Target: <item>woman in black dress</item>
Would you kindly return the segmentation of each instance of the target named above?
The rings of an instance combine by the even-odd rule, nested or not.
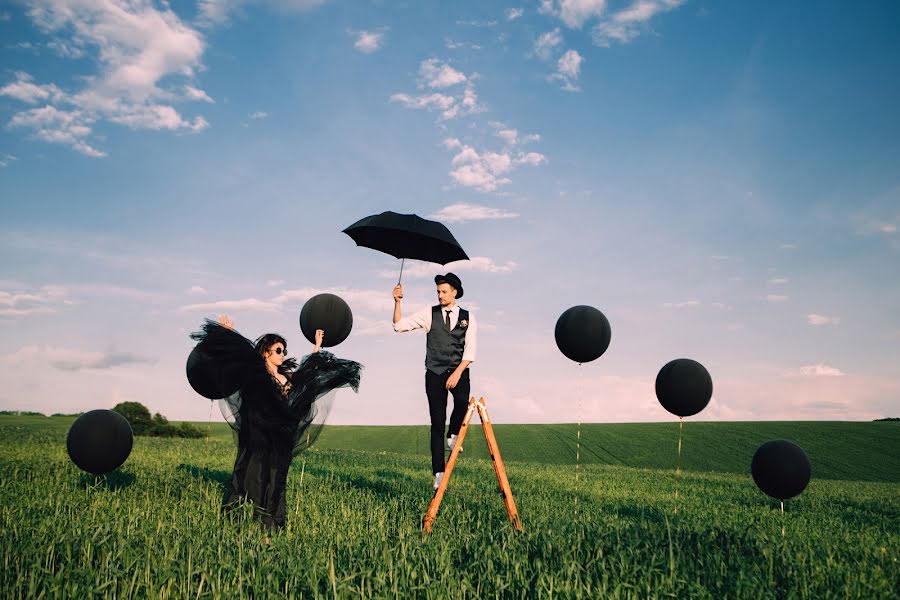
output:
[[[201,330],[190,336],[204,346],[204,353],[235,392],[223,389],[221,405],[228,421],[237,433],[238,447],[233,473],[223,505],[225,511],[244,501],[252,502],[256,516],[270,529],[282,528],[285,524],[285,491],[288,472],[293,456],[309,446],[318,434],[335,389],[348,386],[357,391],[359,385],[361,365],[353,361],[339,359],[321,348],[324,332],[317,330],[315,349],[298,363],[293,359],[287,359],[287,342],[278,334],[265,334],[252,343],[235,331],[229,317],[222,315],[218,323],[207,320]]]

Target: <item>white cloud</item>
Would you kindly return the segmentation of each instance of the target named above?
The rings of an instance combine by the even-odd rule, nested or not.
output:
[[[806,316],[808,324],[815,326],[828,325],[836,325],[840,324],[840,318],[836,317],[831,317],[813,313]]]
[[[390,96],[390,101],[400,103],[408,108],[446,111],[455,105],[456,99],[452,96],[436,93],[418,96],[413,96],[402,93],[398,93]]]
[[[534,53],[543,60],[549,59],[554,50],[563,42],[559,27],[540,35],[534,43]]]
[[[26,13],[43,33],[67,36],[53,41],[56,51],[72,54],[94,48],[99,72],[82,78],[84,85],[80,90],[68,92],[53,84],[37,84],[28,73],[17,73],[15,81],[0,88],[0,93],[30,104],[42,102],[45,106],[16,114],[9,124],[14,127],[33,128],[36,139],[67,145],[88,156],[103,157],[105,153],[93,147],[88,140],[95,123],[104,120],[137,129],[199,131],[209,125],[203,117],[185,118],[172,106],[164,102],[175,100],[211,102],[211,97],[192,83],[205,48],[203,35],[183,23],[167,5],[157,6],[148,0],[95,2],[84,0],[36,0]],[[174,78],[188,79],[188,83],[181,86],[182,93],[160,87],[162,81],[170,82]]]
[[[662,305],[665,308],[683,308],[699,306],[700,302],[696,300],[687,300],[689,301],[677,302],[675,303],[671,302],[667,302]]]
[[[670,11],[682,5],[687,0],[634,0],[630,6],[611,15],[603,20],[594,27],[592,35],[595,44],[602,47],[609,47],[614,43],[628,43],[642,33],[648,21],[658,14]]]
[[[507,21],[512,21],[517,19],[523,16],[524,10],[520,8],[508,8],[504,13]]]
[[[58,102],[66,96],[59,87],[53,84],[40,85],[33,83],[33,77],[24,72],[15,72],[15,81],[0,88],[0,95],[7,96],[28,104],[34,104],[40,102]]]
[[[536,166],[546,162],[546,156],[536,152],[520,153],[514,157],[507,151],[501,153],[489,152],[480,153],[471,146],[461,144],[457,139],[451,139],[444,142],[445,146],[459,150],[451,161],[452,169],[450,173],[452,179],[459,185],[470,187],[482,192],[493,192],[502,186],[512,182],[505,175],[520,165],[526,165]]]
[[[232,14],[242,11],[246,7],[257,5],[264,5],[284,13],[294,13],[310,10],[326,4],[329,0],[200,0],[200,14],[199,21],[203,26],[221,25],[228,22]]]
[[[201,101],[209,103],[214,103],[214,101],[206,92],[195,87],[190,85],[186,85],[185,88],[186,98],[193,101]]]
[[[2,153],[4,154],[0,154],[0,168],[6,167],[12,162],[18,160],[16,156],[9,154]]]
[[[879,231],[883,233],[892,234],[897,232],[897,226],[893,224],[885,224],[879,227]]]
[[[250,114],[249,117],[254,120],[263,119],[267,118],[269,115],[269,113],[262,111],[257,111]]]
[[[427,217],[449,223],[484,220],[510,219],[517,218],[519,214],[503,209],[495,208],[465,203],[458,203],[443,208]]]
[[[430,87],[439,89],[454,86],[468,81],[468,78],[461,72],[451,67],[447,64],[435,58],[431,58],[423,61],[420,65],[420,75],[426,84]]]
[[[607,4],[606,0],[542,0],[538,11],[544,14],[549,14],[557,17],[570,28],[577,29],[581,28],[585,22],[593,18],[600,17],[605,11]]]
[[[780,285],[785,284],[789,282],[789,279],[786,277],[776,277],[768,280],[767,283],[773,285]]]
[[[182,306],[178,308],[178,312],[204,312],[208,314],[215,314],[230,311],[278,312],[282,307],[276,302],[258,300],[255,298],[249,298],[238,300],[225,300],[207,303],[197,303]]]
[[[837,368],[819,363],[821,364],[809,365],[800,367],[797,372],[787,372],[788,377],[797,375],[807,377],[840,377],[846,374]]]
[[[77,350],[61,347],[29,345],[21,348],[14,353],[0,357],[0,363],[16,366],[38,362],[42,364],[47,364],[57,369],[65,371],[73,371],[107,369],[133,364],[155,364],[157,359],[127,352],[113,351],[102,352]]]
[[[84,57],[85,53],[85,49],[74,42],[69,42],[59,39],[55,39],[47,43],[46,46],[52,50],[58,55],[64,58],[78,59]]]
[[[784,302],[788,300],[788,296],[784,295],[770,294],[765,297],[766,301],[770,303],[777,303]]]
[[[474,20],[465,21],[467,20],[457,20],[456,23],[457,25],[483,28],[488,28],[496,26],[499,22],[495,20],[484,21]]]
[[[488,257],[472,257],[467,261],[454,261],[441,266],[434,263],[406,259],[403,272],[403,279],[431,279],[440,272],[452,272],[456,273],[467,272],[473,272],[497,274],[502,274],[512,272],[518,268],[518,263],[511,261],[500,263]],[[397,271],[384,270],[379,272],[379,276],[383,278],[397,278]]]
[[[266,282],[266,286],[271,287],[275,287],[283,285],[285,282],[285,280],[278,279],[276,280],[269,280]]]
[[[190,295],[205,295],[209,292],[203,287],[194,285],[186,291]]]
[[[448,39],[445,42],[445,47],[452,50],[458,49],[462,49],[481,50],[483,46],[470,42],[459,42]]]
[[[583,58],[577,51],[570,49],[561,56],[557,64],[557,72],[549,77],[552,80],[558,80],[562,82],[562,90],[575,92],[580,91],[577,81],[580,76],[581,66]]]
[[[361,31],[356,33],[356,40],[354,43],[354,47],[361,52],[368,54],[374,53],[383,46],[385,32],[381,31]]]

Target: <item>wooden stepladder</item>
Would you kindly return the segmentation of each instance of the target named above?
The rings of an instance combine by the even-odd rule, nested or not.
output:
[[[449,458],[445,466],[445,471],[438,488],[435,492],[423,521],[424,535],[429,534],[431,530],[469,426],[476,409],[481,420],[483,430],[500,489],[500,492],[510,520],[519,532],[523,529],[508,481],[492,426],[483,397],[476,401],[474,397],[470,397],[469,405]]]

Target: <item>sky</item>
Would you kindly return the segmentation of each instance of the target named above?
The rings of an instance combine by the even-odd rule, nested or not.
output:
[[[390,323],[399,260],[356,245],[340,231],[362,217],[388,210],[439,220],[448,226],[472,260],[446,265],[406,261],[404,314],[435,303],[434,274],[453,271],[466,288],[461,303],[479,322],[478,354],[471,368],[472,394],[483,398],[497,423],[672,421],[654,396],[655,375],[671,359],[689,357],[705,365],[715,383],[712,401],[694,420],[865,420],[900,415],[900,18],[898,2],[747,2],[699,0],[541,0],[536,2],[275,0],[128,1],[118,0],[27,0],[0,5],[0,409],[71,413],[136,400],[174,420],[218,420],[218,409],[190,389],[184,373],[193,330],[222,312],[250,339],[272,330],[285,336],[294,357],[311,351],[297,322],[303,302],[321,291],[341,295],[353,309],[353,333],[332,351],[365,365],[360,392],[340,391],[329,419],[334,424],[427,424],[423,332],[394,333]],[[553,338],[557,318],[573,305],[593,305],[611,321],[612,344],[598,360],[578,366],[561,355]]]

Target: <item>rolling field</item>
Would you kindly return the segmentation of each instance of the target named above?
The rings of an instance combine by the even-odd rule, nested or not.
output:
[[[226,426],[214,425],[209,440],[137,439],[131,457],[120,470],[99,481],[78,471],[65,454],[65,432],[72,419],[0,416],[0,596],[14,598],[162,597],[167,598],[255,597],[588,598],[893,598],[900,585],[900,423],[686,423],[678,514],[674,514],[676,424],[582,426],[582,468],[576,485],[574,467],[574,425],[496,426],[497,436],[525,530],[521,535],[509,525],[479,429],[471,429],[431,536],[423,540],[420,525],[431,495],[425,427],[334,427],[326,429],[317,445],[296,459],[288,482],[288,527],[266,547],[262,530],[249,518],[223,519],[219,512],[223,484],[229,476],[235,450]],[[753,451],[760,442],[777,437],[792,439],[806,449],[813,463],[813,480],[802,495],[786,504],[786,514],[757,490],[747,472]]]

